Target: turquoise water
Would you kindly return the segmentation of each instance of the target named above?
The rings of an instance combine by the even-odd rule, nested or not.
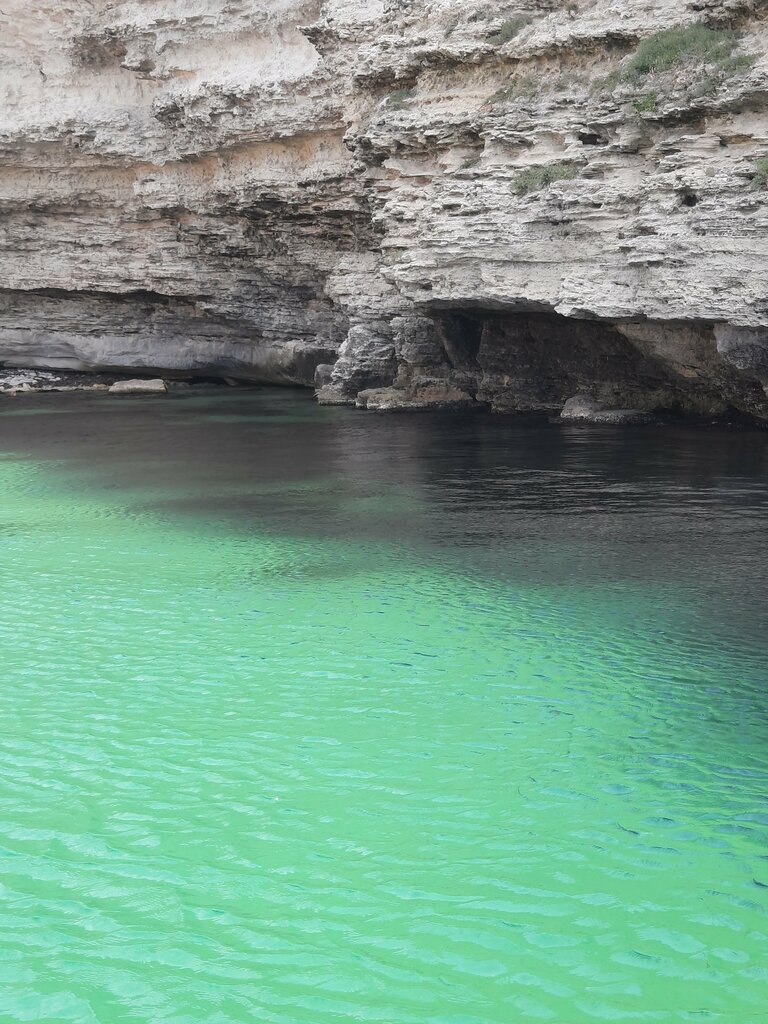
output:
[[[317,408],[302,394],[269,391],[120,401],[86,395],[26,397],[0,404],[0,645],[4,701],[0,770],[0,1020],[113,1024],[372,1021],[390,1024],[511,1024],[518,1021],[715,1021],[739,1024],[768,1018],[767,590],[768,435],[750,432],[586,429],[492,418],[389,416]]]

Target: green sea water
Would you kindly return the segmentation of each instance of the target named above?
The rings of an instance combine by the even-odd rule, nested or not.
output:
[[[332,1024],[512,1024],[530,1021],[711,1021],[740,1024],[768,1020],[768,642],[765,570],[768,548],[768,435],[749,432],[575,428],[497,418],[390,416],[316,408],[304,394],[265,391],[119,400],[84,395],[20,397],[0,405],[0,660],[3,701],[0,741],[0,1020],[116,1024]]]

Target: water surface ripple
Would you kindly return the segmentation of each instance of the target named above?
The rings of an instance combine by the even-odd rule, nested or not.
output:
[[[511,1024],[518,1021],[675,1021],[758,1022],[768,1017],[768,850],[765,584],[768,435],[751,432],[577,428],[496,418],[385,416],[317,408],[303,394],[263,392],[118,401],[80,395],[7,400],[0,408],[0,637],[5,697],[0,764],[0,1019],[17,1022],[275,1024]]]

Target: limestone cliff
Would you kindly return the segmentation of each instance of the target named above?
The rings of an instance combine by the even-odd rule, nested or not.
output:
[[[84,369],[172,369],[318,386],[321,400],[382,408],[488,404],[499,410],[556,410],[579,391],[608,405],[768,417],[768,11],[765,0],[498,0],[36,0],[6,0],[0,11],[3,115],[0,125],[0,364]]]

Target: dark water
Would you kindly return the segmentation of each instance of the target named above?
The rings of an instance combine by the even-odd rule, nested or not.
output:
[[[204,1022],[509,1024],[514,1021],[758,1021],[768,1016],[767,675],[768,434],[731,430],[583,428],[490,417],[383,415],[317,408],[304,394],[269,391],[124,400],[82,395],[23,397],[0,404],[0,636],[5,694],[0,767],[0,1019],[12,1021]]]

